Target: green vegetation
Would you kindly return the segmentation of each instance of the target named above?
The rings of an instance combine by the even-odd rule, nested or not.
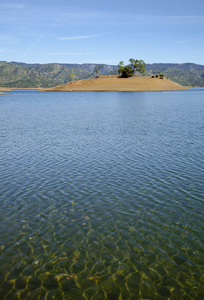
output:
[[[145,72],[145,68],[146,64],[143,60],[139,60],[131,58],[132,59],[129,59],[130,64],[131,62],[131,66],[134,72],[134,75],[137,71],[138,72],[142,74],[146,73]]]
[[[70,81],[71,81],[76,77],[75,73],[71,73],[70,76]]]
[[[133,68],[132,70],[131,66],[124,66],[121,73],[121,77],[124,78],[132,77],[134,73]]]
[[[12,62],[10,63],[1,61],[0,64],[0,85],[10,88],[27,88],[50,87],[67,83],[72,80],[91,78],[95,77],[94,68],[101,66],[96,64],[29,64]],[[144,75],[149,76],[163,75],[173,81],[185,86],[204,86],[204,66],[190,63],[185,64],[147,64],[145,67],[146,70]],[[101,75],[122,74],[122,69],[125,67],[124,62],[120,62],[118,66],[106,65],[102,68],[99,68]],[[132,64],[132,68],[137,74],[138,70]],[[73,78],[72,74],[76,74]]]
[[[156,76],[152,75],[151,78],[158,78],[163,79],[164,77],[164,75],[163,74],[157,75],[159,74],[154,75]]]
[[[72,77],[71,74],[75,74],[77,79],[88,78],[91,73],[85,70],[74,68],[70,68],[63,65],[55,64],[34,64],[32,65],[28,64],[0,62],[0,83],[5,87],[27,88],[30,87],[50,87],[69,82]]]
[[[167,78],[184,86],[197,86],[204,87],[204,65],[199,65],[191,63],[179,64],[162,64],[156,63],[158,64],[150,64],[146,65],[146,70],[145,75],[150,76],[154,76],[157,74],[163,74],[165,78]]]
[[[124,67],[125,66],[123,61],[120,61],[118,65],[118,74],[121,75],[122,73],[122,71]]]
[[[124,62],[122,60],[118,65],[118,70],[119,76],[120,74],[122,78],[126,78],[131,77],[136,74],[136,72],[143,74],[145,73],[145,67],[146,63],[142,60],[139,60],[131,58],[130,60],[129,58],[130,65],[126,66],[124,66]]]
[[[103,65],[98,65],[100,66],[95,66],[94,70],[93,70],[95,74],[95,77],[98,78],[99,77],[99,73],[100,69],[101,69],[105,66]]]

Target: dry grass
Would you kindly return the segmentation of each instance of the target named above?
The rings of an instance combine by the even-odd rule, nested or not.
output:
[[[4,92],[11,91],[11,89],[3,87],[0,86],[0,92]]]
[[[8,94],[4,92],[12,91],[8,88],[0,87],[0,95],[4,95]]]
[[[44,89],[41,91],[156,91],[177,90],[187,90],[188,88],[182,86],[168,79],[153,78],[145,76],[139,77],[121,78],[116,75],[111,75],[109,76],[100,76],[99,78],[79,80],[62,85],[50,88]]]

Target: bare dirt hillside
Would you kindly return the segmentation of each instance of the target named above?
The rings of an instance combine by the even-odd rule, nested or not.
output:
[[[108,76],[100,76],[99,78],[79,80],[75,81],[62,85],[50,88],[44,89],[41,91],[154,91],[177,90],[186,90],[189,88],[184,87],[177,83],[165,78],[161,79],[159,78],[153,78],[145,76],[139,77],[136,76],[128,78],[121,78],[116,75],[110,75]]]

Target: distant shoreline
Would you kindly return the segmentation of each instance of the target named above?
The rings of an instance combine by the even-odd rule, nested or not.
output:
[[[9,92],[11,91],[11,89],[3,87],[0,87],[0,95],[6,95],[10,94],[6,92]]]
[[[163,79],[157,78],[152,78],[148,76],[141,76],[139,77],[135,76],[128,78],[121,78],[117,75],[111,75],[107,76],[100,76],[99,78],[89,79],[78,80],[54,87],[49,88],[41,89],[41,91],[165,91],[184,90],[188,90],[188,88],[183,86],[168,79],[164,78]]]

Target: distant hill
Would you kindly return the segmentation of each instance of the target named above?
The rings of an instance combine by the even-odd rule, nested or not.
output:
[[[204,85],[204,65],[200,65],[191,63],[179,64],[167,64],[158,63],[154,64],[147,64],[146,67],[146,75],[163,74],[165,77],[170,79],[184,86],[198,86],[203,87]]]
[[[36,87],[50,87],[68,82],[70,79],[70,73],[76,73],[76,79],[86,78],[90,77],[91,73],[85,69],[70,67],[60,64],[29,64],[13,62],[10,63],[6,62],[0,62],[0,85],[7,87],[17,88]]]
[[[28,88],[45,87],[43,88],[64,84],[70,81],[70,74],[75,72],[75,80],[92,78],[94,77],[93,70],[97,64],[59,64],[55,63],[45,64],[28,64],[20,62],[10,62],[0,61],[0,85],[12,88]],[[145,75],[151,75],[162,74],[173,81],[185,86],[204,86],[204,66],[191,63],[179,64],[170,64],[159,63],[155,64],[146,64],[146,71]],[[108,75],[117,74],[118,66],[110,65],[105,65],[100,71],[100,75]]]

